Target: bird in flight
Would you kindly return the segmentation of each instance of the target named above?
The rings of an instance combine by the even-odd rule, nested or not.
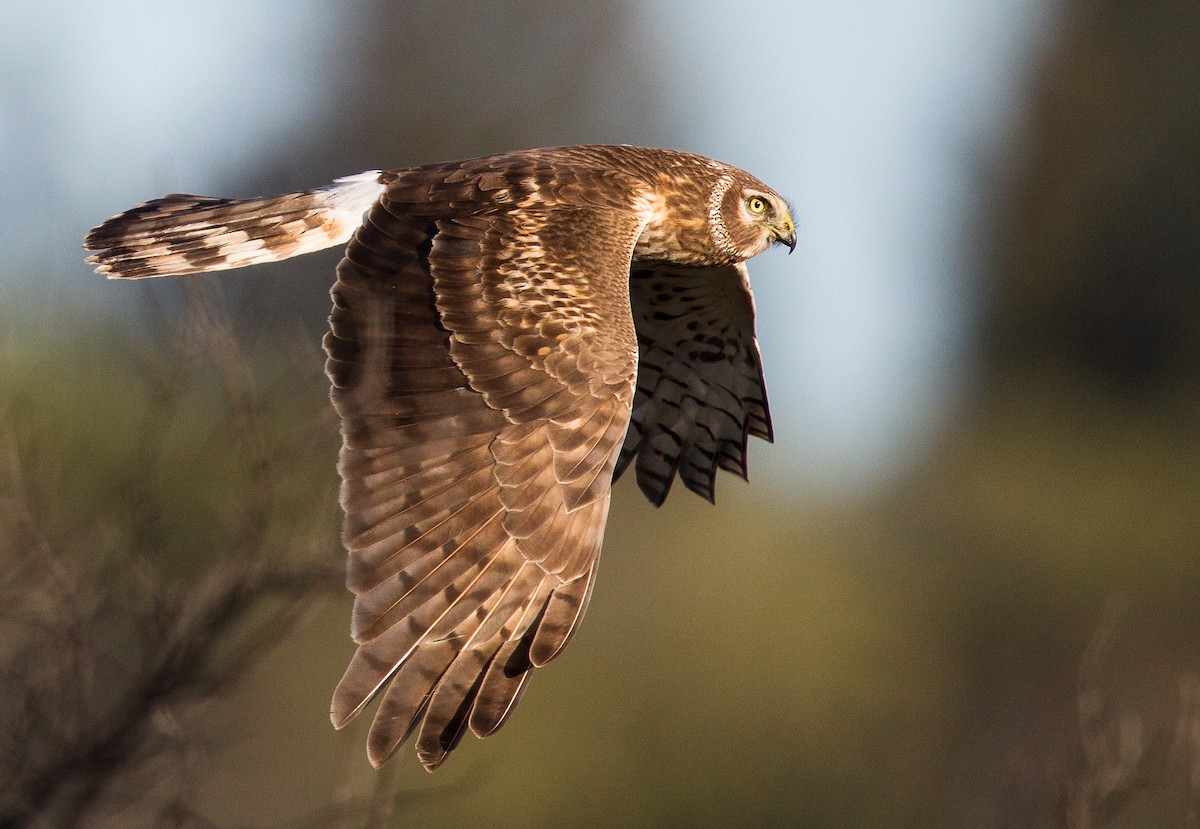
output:
[[[415,732],[418,760],[432,772],[469,730],[482,738],[498,730],[515,706],[533,673],[560,653],[577,627],[592,593],[613,483],[629,465],[644,496],[660,506],[675,479],[712,502],[717,468],[745,476],[748,435],[773,440],[745,261],[777,243],[795,249],[795,228],[784,199],[739,168],[693,154],[627,146],[573,146],[531,150],[341,178],[324,187],[268,198],[234,200],[174,194],[133,207],[90,231],[85,242],[97,271],[115,280],[168,276],[244,267],[349,243],[337,270],[325,364],[343,436],[339,465],[355,653],[333,696],[330,718],[339,729],[380,696],[368,739],[368,757],[378,768]]]

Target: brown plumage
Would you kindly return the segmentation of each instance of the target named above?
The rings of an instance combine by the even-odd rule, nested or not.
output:
[[[613,480],[630,464],[646,497],[661,505],[675,477],[710,501],[718,467],[745,476],[747,436],[772,437],[744,262],[777,241],[795,247],[792,221],[780,196],[741,170],[693,154],[628,147],[582,146],[527,151],[340,179],[327,187],[279,197],[238,201],[172,195],[116,216],[88,234],[89,261],[111,278],[136,278],[213,270],[275,260],[349,241],[334,287],[327,369],[344,439],[340,459],[349,587],[356,594],[351,633],[359,646],[334,694],[331,719],[340,728],[377,696],[381,698],[368,738],[368,757],[379,766],[415,731],[418,757],[428,770],[437,769],[468,728],[481,738],[501,727],[533,673],[561,652],[585,611],[593,586]]]

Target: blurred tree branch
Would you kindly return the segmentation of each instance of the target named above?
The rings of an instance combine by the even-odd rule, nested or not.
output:
[[[1200,827],[1200,677],[1188,673],[1179,680],[1180,695],[1174,726],[1169,743],[1162,734],[1147,733],[1144,716],[1136,712],[1116,713],[1109,689],[1114,649],[1129,609],[1125,597],[1112,598],[1080,662],[1077,701],[1078,731],[1082,756],[1077,772],[1070,776],[1065,787],[1060,824],[1065,829],[1097,829],[1111,825],[1129,811],[1138,797],[1154,797],[1164,802],[1162,808],[1177,815],[1180,827]]]
[[[267,438],[253,374],[216,300],[198,284],[185,284],[188,323],[182,337],[156,365],[158,377],[136,450],[139,485],[124,502],[131,528],[126,537],[100,526],[95,535],[82,536],[55,522],[62,512],[81,506],[55,502],[52,482],[37,480],[24,462],[11,426],[4,438],[0,553],[6,562],[0,589],[0,780],[0,828],[165,824],[190,812],[189,757],[197,752],[197,712],[236,683],[322,595],[341,588],[341,552],[329,550],[327,529],[337,523],[333,508],[315,509],[310,527],[280,526],[272,501],[287,473],[278,451]],[[249,485],[229,493],[238,502],[237,519],[226,533],[223,555],[193,583],[177,583],[152,562],[170,558],[142,546],[145,526],[155,520],[154,473],[163,465],[163,446],[196,370],[206,361],[214,369],[225,399],[231,444],[248,472]]]

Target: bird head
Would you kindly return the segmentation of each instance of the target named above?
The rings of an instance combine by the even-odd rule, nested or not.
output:
[[[795,228],[787,203],[781,196],[753,177],[743,173],[729,181],[723,180],[713,194],[716,208],[710,214],[710,229],[717,238],[727,240],[729,249],[740,261],[759,254],[775,243],[783,244],[792,252],[796,246]],[[726,185],[721,193],[721,184]]]

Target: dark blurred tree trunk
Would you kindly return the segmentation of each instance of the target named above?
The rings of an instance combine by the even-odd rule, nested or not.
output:
[[[1200,3],[1166,0],[1144,3],[1064,1],[1053,41],[1031,74],[1026,110],[1012,132],[1013,153],[999,159],[981,224],[987,229],[980,251],[985,304],[980,359],[983,377],[966,409],[961,436],[951,439],[930,468],[942,487],[930,527],[941,521],[959,540],[942,548],[948,580],[964,578],[964,665],[973,675],[964,696],[968,722],[956,766],[971,778],[961,789],[977,791],[973,805],[961,807],[970,825],[1064,827],[1200,825],[1195,663],[1197,598],[1200,594],[1200,524],[1195,520],[1197,416],[1200,388]],[[990,613],[978,608],[1006,580],[1000,605]],[[1101,611],[1106,596],[1121,598],[1122,614]],[[1102,620],[1089,648],[1081,647],[1098,616]]]
[[[989,252],[991,280],[995,286],[986,343],[988,357],[1002,365],[1021,364],[1028,371],[1051,363],[1101,380],[1130,397],[1142,398],[1183,384],[1195,388],[1200,374],[1200,3],[1172,0],[1135,4],[1106,0],[1066,3],[1060,44],[1037,73],[1019,156],[1001,184],[1000,218]]]

